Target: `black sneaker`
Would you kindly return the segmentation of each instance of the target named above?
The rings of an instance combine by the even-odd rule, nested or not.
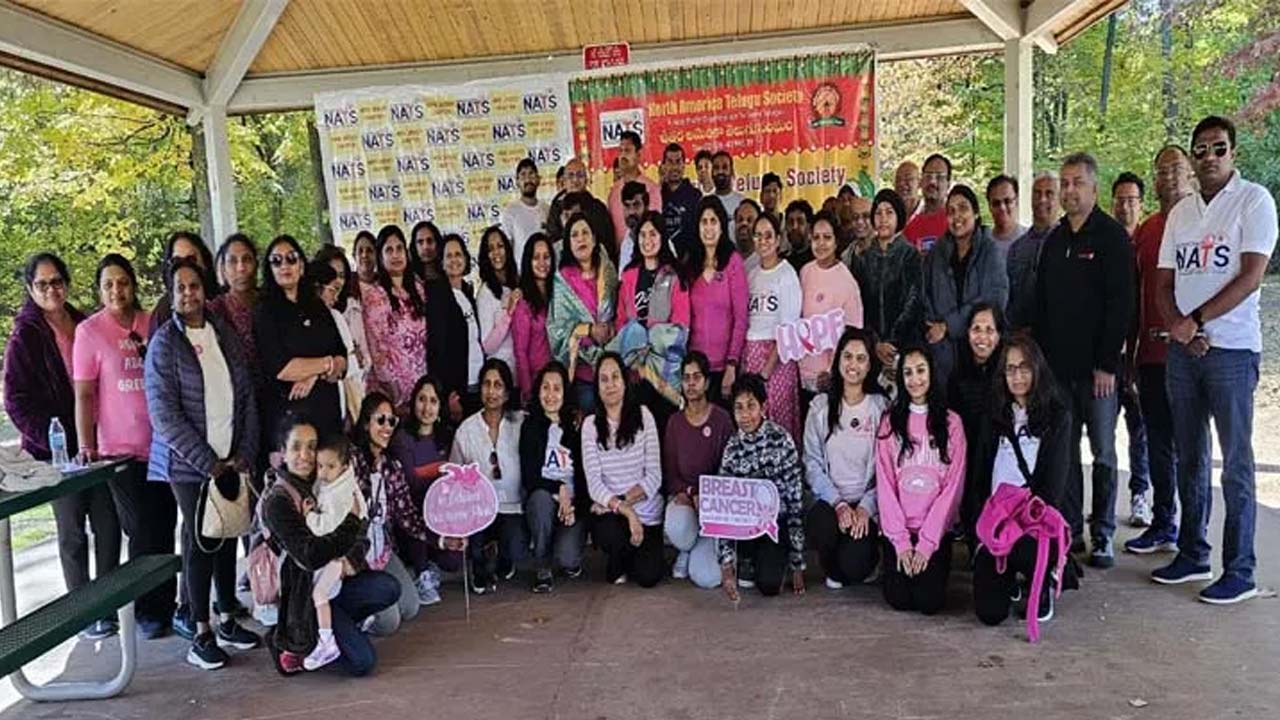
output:
[[[172,629],[178,636],[186,640],[194,642],[196,634],[196,626],[190,615],[190,610],[189,606],[181,605],[175,609],[172,619]]]
[[[500,558],[497,563],[497,574],[498,578],[504,581],[510,581],[516,576],[517,569],[514,563],[504,558]]]
[[[228,647],[240,650],[249,650],[259,647],[261,640],[258,635],[242,627],[234,620],[218,623],[216,628],[217,644],[222,647]]]
[[[196,667],[206,670],[213,670],[221,668],[229,661],[229,655],[219,647],[213,632],[206,632],[196,637],[193,641],[186,658],[187,662]]]
[[[151,640],[166,637],[172,629],[169,619],[153,618],[138,618],[137,623],[138,633],[145,639]]]
[[[101,640],[116,635],[118,631],[117,621],[104,619],[95,621],[82,630],[78,635],[83,639],[93,641]]]
[[[552,592],[553,588],[553,575],[550,569],[542,569],[537,572],[532,589],[533,593],[543,594]]]
[[[471,578],[472,588],[472,592],[477,595],[484,595],[496,589],[496,582],[491,572],[481,564],[473,564]]]
[[[1053,619],[1055,610],[1054,589],[1056,582],[1052,577],[1046,577],[1044,582],[1039,603],[1037,616],[1040,623],[1044,623]]]
[[[1085,552],[1086,546],[1083,535],[1075,535],[1073,538],[1070,549],[1070,554],[1080,554]]]
[[[570,568],[563,569],[567,578],[572,579],[576,579],[581,577],[583,573],[583,569],[581,565]]]

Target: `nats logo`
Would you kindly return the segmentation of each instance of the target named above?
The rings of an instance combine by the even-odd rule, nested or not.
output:
[[[1180,275],[1213,273],[1217,274],[1226,272],[1230,259],[1230,248],[1221,236],[1209,234],[1196,242],[1186,242],[1178,244],[1176,248],[1176,263]]]

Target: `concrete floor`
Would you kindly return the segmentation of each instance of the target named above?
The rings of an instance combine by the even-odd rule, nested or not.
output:
[[[1021,619],[987,629],[972,616],[969,573],[952,572],[949,608],[937,618],[895,613],[885,605],[876,586],[828,592],[812,568],[807,596],[765,599],[749,590],[736,610],[720,593],[669,581],[653,590],[607,586],[600,579],[562,583],[551,596],[531,596],[522,580],[484,598],[472,598],[471,623],[465,622],[461,587],[445,585],[446,599],[378,646],[380,667],[369,679],[353,680],[328,671],[285,680],[273,671],[264,649],[239,656],[225,670],[204,673],[182,662],[187,645],[175,638],[144,643],[140,670],[124,696],[101,702],[38,705],[16,699],[8,683],[0,683],[0,720],[34,720],[48,718],[314,719],[557,718],[594,720],[719,718],[978,718],[1199,719],[1280,717],[1280,602],[1272,597],[1222,609],[1198,603],[1192,586],[1166,588],[1150,584],[1145,574],[1165,559],[1122,555],[1110,572],[1089,571],[1082,590],[1065,595],[1039,646],[1027,644]],[[36,680],[109,672],[117,645],[70,641],[30,669]],[[1263,585],[1280,579],[1280,512],[1260,506],[1257,544]]]

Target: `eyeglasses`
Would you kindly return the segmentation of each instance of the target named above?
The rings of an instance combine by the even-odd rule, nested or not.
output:
[[[395,415],[385,414],[379,414],[372,417],[373,421],[380,426],[388,426],[393,429],[398,425],[399,420]]]
[[[144,339],[135,331],[130,331],[127,336],[129,341],[133,343],[140,359],[145,360],[146,350],[146,344]]]
[[[1031,365],[1023,363],[1024,364],[1007,364],[1004,370],[1006,377],[1012,377],[1023,375],[1028,376],[1032,375],[1032,369]]]
[[[63,278],[59,277],[47,280],[37,280],[33,281],[32,285],[37,292],[43,293],[47,293],[53,290],[61,290],[66,288],[66,282]]]
[[[564,177],[571,179],[576,179],[585,180],[588,176],[587,172],[583,171],[578,171],[576,172],[566,172]]]
[[[948,178],[948,173],[944,172],[926,172],[922,173],[922,177],[927,180],[930,179],[945,182]]]
[[[489,460],[491,467],[491,479],[496,481],[502,479],[502,474],[496,449],[491,451]]]
[[[1193,157],[1197,160],[1204,159],[1211,149],[1214,156],[1220,158],[1225,156],[1229,149],[1229,143],[1226,141],[1217,141],[1211,144],[1202,143],[1194,146],[1192,150]]]
[[[273,254],[268,257],[269,264],[274,267],[285,265],[293,266],[300,262],[300,256],[295,251],[290,251],[282,255],[280,254]]]

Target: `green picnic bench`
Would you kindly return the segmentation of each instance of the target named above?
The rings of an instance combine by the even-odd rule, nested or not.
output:
[[[180,570],[179,558],[174,555],[146,555],[130,559],[127,563],[21,618],[17,617],[14,571],[9,519],[12,515],[107,481],[123,473],[141,472],[142,465],[129,461],[114,461],[67,474],[60,484],[24,492],[0,492],[0,622],[0,677],[8,676],[20,694],[33,701],[100,699],[118,695],[130,682],[136,667],[137,644],[133,603],[137,598],[167,581]],[[52,682],[42,686],[33,685],[22,672],[23,666],[71,638],[90,623],[114,612],[118,612],[121,665],[117,674],[109,680],[93,682]]]

